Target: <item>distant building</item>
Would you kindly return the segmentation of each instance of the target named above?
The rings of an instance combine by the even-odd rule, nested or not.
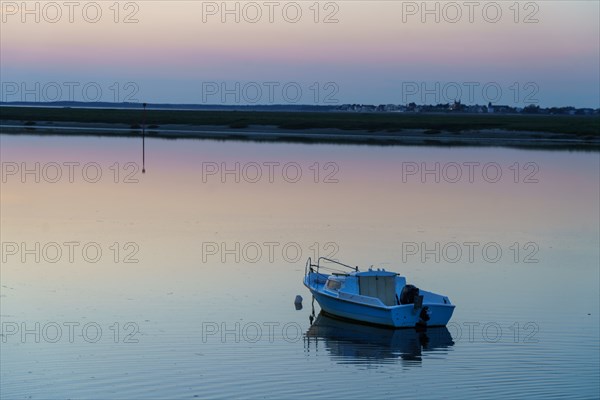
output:
[[[517,112],[516,108],[508,106],[509,105],[494,105],[493,106],[491,102],[489,102],[487,107],[488,113],[505,113],[503,114],[511,113],[515,113]]]
[[[373,112],[403,113],[407,112],[414,113],[444,113],[453,112],[476,113],[515,114],[517,113],[528,114],[573,115],[596,115],[600,114],[600,109],[567,107],[559,107],[541,108],[539,105],[531,104],[525,107],[513,107],[506,105],[493,105],[490,101],[487,105],[468,105],[462,104],[460,100],[456,100],[452,103],[446,103],[423,105],[418,105],[413,102],[405,105],[393,104],[367,105],[369,104],[345,104],[335,107],[334,110],[361,113],[375,113]]]
[[[461,111],[462,107],[461,102],[460,100],[456,101],[455,99],[454,103],[449,106],[449,110],[452,111]]]

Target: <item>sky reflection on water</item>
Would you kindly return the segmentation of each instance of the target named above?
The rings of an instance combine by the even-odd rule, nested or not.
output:
[[[1,322],[45,326],[54,322],[63,326],[63,335],[57,343],[4,333],[1,358],[2,398],[132,398],[251,397],[388,398],[411,394],[432,397],[594,397],[598,395],[599,311],[599,153],[534,151],[499,148],[378,147],[237,142],[146,140],[146,174],[141,174],[141,141],[126,138],[1,136],[0,152],[4,163],[98,163],[103,177],[94,184],[77,175],[71,184],[66,178],[54,183],[8,176],[0,191],[2,243],[57,244],[64,251],[58,262],[48,262],[53,253],[24,257],[2,253]],[[372,265],[400,272],[420,288],[447,294],[457,306],[452,322],[444,332],[387,331],[320,317],[310,326],[310,295],[301,283],[306,258],[326,254],[365,268]],[[454,184],[450,176],[406,174],[408,165],[431,168],[474,163],[499,165],[503,177],[493,184],[479,169],[472,182],[464,177]],[[64,322],[95,323],[103,329],[98,343],[88,343],[79,329],[71,344]],[[97,262],[89,262],[78,250],[87,243],[97,243],[103,254]],[[295,174],[281,175],[284,164],[297,164],[303,176],[294,183]],[[80,242],[71,263],[64,242]],[[304,297],[304,308],[296,312],[292,301],[298,293]],[[250,173],[256,163],[264,174],[255,184]],[[221,175],[222,166],[234,170],[240,164],[239,183],[234,173]],[[270,182],[265,163],[279,163]],[[533,170],[535,182],[523,182]],[[138,183],[124,183],[128,173]]]

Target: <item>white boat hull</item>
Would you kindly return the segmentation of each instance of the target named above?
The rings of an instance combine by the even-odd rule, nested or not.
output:
[[[325,313],[340,317],[354,320],[366,323],[402,328],[416,327],[419,322],[419,310],[415,310],[413,305],[401,305],[389,307],[380,307],[360,304],[345,300],[341,300],[328,295],[311,290],[312,293],[322,309]],[[452,316],[454,309],[454,305],[432,304],[424,303],[423,306],[429,307],[430,313],[430,319],[426,326],[446,326]]]

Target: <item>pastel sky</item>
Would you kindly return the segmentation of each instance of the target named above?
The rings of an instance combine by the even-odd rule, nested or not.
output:
[[[69,9],[58,1],[59,9],[44,2],[27,2],[31,14],[26,14],[21,2],[1,1],[0,60],[1,101],[68,100],[131,101],[210,104],[263,104],[408,103],[450,102],[458,98],[464,103],[495,103],[521,107],[531,103],[548,106],[600,107],[600,3],[596,1],[478,2],[471,9],[463,2],[429,2],[424,6],[433,13],[425,14],[422,2],[382,1],[291,2],[279,1],[270,9],[267,2],[227,2],[226,7],[233,13],[223,14],[223,2],[181,1],[152,1],[122,2],[116,7],[112,1],[82,2],[72,10],[73,23],[69,21]],[[91,24],[98,10],[102,12],[98,22]],[[128,16],[134,23],[124,23]]]

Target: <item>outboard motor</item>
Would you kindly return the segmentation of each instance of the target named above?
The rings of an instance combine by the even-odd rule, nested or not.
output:
[[[415,299],[419,294],[419,289],[413,285],[408,284],[410,285],[405,285],[403,289],[402,290],[400,298],[400,304],[404,305],[405,304],[414,304],[415,300]]]
[[[416,324],[415,327],[418,331],[422,331],[426,330],[428,321],[430,320],[430,317],[431,313],[428,306],[426,306],[421,309],[421,311],[419,315],[419,320]]]
[[[423,307],[419,315],[420,321],[421,321],[426,324],[430,319],[430,315],[431,313],[428,306],[424,306],[426,307]]]

